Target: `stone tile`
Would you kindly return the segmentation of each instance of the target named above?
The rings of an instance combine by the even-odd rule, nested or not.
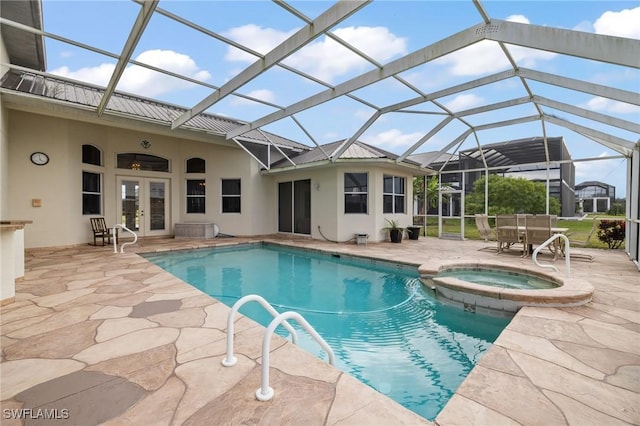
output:
[[[206,314],[202,308],[188,308],[165,313],[148,316],[149,320],[156,322],[161,325],[167,327],[174,327],[178,328],[191,327],[199,327],[203,325]]]
[[[187,389],[177,409],[173,420],[174,424],[181,424],[210,402],[228,392],[238,384],[255,366],[254,362],[240,355],[237,364],[232,367],[225,367],[221,365],[222,357],[199,359],[176,367],[175,374],[186,384]],[[236,411],[227,406],[224,410],[231,411]],[[201,391],[207,388],[207,392]]]
[[[141,330],[118,337],[102,343],[98,343],[76,354],[73,358],[84,362],[88,364],[95,364],[107,360],[137,353],[169,343],[174,342],[178,336],[178,330],[170,328],[158,327],[159,328]]]
[[[566,419],[566,424],[570,425],[593,426],[603,426],[601,425],[613,426],[620,425],[618,426],[629,425],[629,423],[611,417],[587,405],[582,404],[579,402],[562,394],[546,390],[542,391],[562,410]]]
[[[121,307],[132,307],[141,303],[145,302],[152,294],[147,292],[142,292],[126,296],[114,298],[111,298],[104,302],[97,302],[98,304],[114,306]]]
[[[155,426],[171,425],[175,410],[185,391],[185,385],[178,379],[172,376],[161,388],[147,396],[120,416],[103,423],[103,426],[138,425],[152,424]]]
[[[122,377],[137,384],[148,391],[153,391],[161,387],[173,373],[176,364],[175,362],[176,350],[173,344],[168,344],[144,351],[104,361],[86,368],[87,371],[99,371],[110,375]]]
[[[115,285],[112,283],[108,285],[99,285],[96,289],[96,293],[103,294],[123,294],[132,293],[143,289],[147,286],[139,282],[136,282],[128,280],[123,280],[122,284]]]
[[[2,414],[2,426],[22,426],[22,420],[20,420],[18,415],[12,415],[13,410],[17,410],[22,409],[23,403],[13,400],[6,400],[1,402]],[[5,410],[10,410],[8,414]]]
[[[183,363],[207,356],[218,356],[226,352],[226,334],[219,330],[198,328],[184,328],[180,330],[180,334],[175,344],[178,352],[177,359],[178,363]],[[194,354],[194,349],[205,348],[206,350],[196,351],[198,355]]]
[[[94,338],[97,328],[100,324],[100,321],[85,321],[66,327],[60,328],[48,333],[41,334],[21,340],[6,349],[5,353],[6,359],[41,358],[69,358],[74,354],[94,344]]]
[[[598,348],[566,342],[554,341],[553,344],[563,351],[586,364],[608,375],[613,374],[621,365],[640,364],[640,354],[634,354],[606,348]]]
[[[47,320],[15,331],[9,334],[9,337],[18,338],[24,338],[34,336],[43,333],[52,331],[87,320],[89,316],[96,312],[101,307],[98,305],[83,305],[78,307],[65,310],[51,315]]]
[[[638,405],[638,394],[630,391],[615,387],[601,381],[592,379],[531,356],[513,352],[512,356],[535,386],[565,395],[583,404],[614,418],[634,424],[640,420],[640,405]]]
[[[270,365],[286,374],[297,376],[306,377],[315,380],[333,383],[337,381],[342,372],[336,368],[332,367],[327,363],[306,352],[300,355],[298,348],[293,343],[286,343],[270,353]]]
[[[42,315],[34,317],[29,317],[23,320],[19,320],[13,321],[5,325],[1,325],[2,333],[8,335],[22,328],[27,327],[45,321],[52,316],[54,311],[52,309],[50,314]]]
[[[564,341],[597,347],[604,347],[586,333],[581,325],[577,323],[534,317],[516,316],[508,326],[509,330],[520,332],[527,335],[540,337],[548,339]]]
[[[442,411],[436,418],[436,424],[442,426],[458,426],[481,425],[489,425],[512,426],[521,425],[521,424],[503,414],[497,412],[474,401],[455,393],[447,404],[447,409]]]
[[[497,370],[510,375],[519,376],[524,376],[524,374],[517,365],[511,358],[507,350],[504,348],[494,344],[491,347],[479,361],[477,365],[482,365],[490,369]]]
[[[183,287],[183,291],[179,292],[162,293],[154,294],[153,296],[149,297],[148,301],[153,301],[174,300],[179,300],[192,297],[197,296],[203,293],[196,289],[190,290],[185,290]]]
[[[120,318],[128,316],[131,312],[133,308],[131,307],[106,306],[105,306],[89,317],[92,320],[103,319]]]
[[[489,370],[482,366],[476,366],[455,393],[469,399],[521,424],[528,424],[532,419],[536,419],[536,423],[553,425],[564,424],[564,418],[562,412],[533,384],[525,377],[514,376],[493,370]],[[517,363],[524,372],[529,373],[522,366],[516,359]],[[515,352],[509,352],[513,358]]]
[[[206,314],[206,318],[203,327],[209,327],[213,328],[226,329],[227,325],[228,316],[231,309],[219,301],[218,303],[208,305],[204,309]]]
[[[260,368],[256,367],[240,382],[232,389],[220,397],[208,403],[193,414],[184,424],[188,425],[217,424],[263,424],[267,425],[291,423],[309,425],[325,425],[325,415],[331,404],[333,397],[333,386],[327,383],[297,377],[293,378],[276,369],[272,370],[270,385],[274,390],[274,398],[267,402],[258,401],[255,396],[255,392],[260,386]]]
[[[412,425],[431,424],[427,420],[404,408],[395,402],[385,397],[367,386],[363,386],[354,378],[346,374],[341,374],[335,387],[335,396],[326,420],[324,424],[345,426],[370,425]]]
[[[616,373],[606,378],[606,382],[613,385],[629,390],[637,394],[637,402],[640,402],[640,365],[637,361],[635,365],[623,366],[619,367]]]
[[[640,342],[636,333],[618,325],[600,322],[589,319],[579,322],[585,333],[599,343],[612,349],[632,353],[638,353],[640,350]]]
[[[52,359],[23,359],[0,363],[0,376],[2,379],[2,385],[0,388],[0,400],[5,400],[13,397],[17,394],[36,385],[64,375],[84,368],[84,364],[75,360],[67,359],[56,360]]]
[[[52,309],[38,306],[29,302],[28,304],[17,309],[9,310],[5,310],[5,307],[0,308],[0,325],[5,326],[15,321],[24,321],[31,318],[38,317],[42,317],[44,315],[56,312]],[[11,306],[10,304],[5,306]],[[4,327],[3,332],[4,334]]]
[[[40,306],[47,307],[54,307],[74,300],[82,296],[86,295],[95,291],[95,288],[84,288],[82,289],[65,291],[57,294],[53,294],[46,296],[40,297],[33,300],[33,302]]]
[[[523,334],[507,329],[500,336],[500,346],[506,348],[509,352],[514,351],[523,352],[547,361],[552,362],[557,365],[566,367],[581,374],[600,380],[604,380],[605,374],[601,371],[593,368],[556,347],[549,340],[542,338]]]
[[[168,300],[166,301],[147,301],[139,303],[133,306],[132,311],[129,316],[135,318],[143,318],[162,313],[172,312],[180,309],[181,305],[181,300]]]
[[[122,413],[147,394],[141,388],[121,378],[106,376],[104,382],[92,383],[96,380],[85,380],[86,376],[103,375],[99,373],[78,372],[51,381],[32,388],[19,395],[25,398],[25,407],[36,407],[48,410],[67,410],[68,418],[73,424],[84,425],[99,424]],[[43,403],[40,397],[42,393],[49,393],[53,399]],[[27,421],[24,424],[37,426],[42,423],[38,418]],[[61,395],[58,393],[61,389],[65,390],[76,387],[78,391]],[[35,405],[36,401],[40,404]]]
[[[158,324],[155,323],[143,318],[117,318],[111,319],[104,320],[98,329],[94,340],[99,343],[136,331],[145,329],[158,327]]]

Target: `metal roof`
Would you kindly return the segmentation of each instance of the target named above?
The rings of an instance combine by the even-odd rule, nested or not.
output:
[[[16,65],[43,71],[46,69],[46,61],[44,47],[43,38],[36,33],[27,32],[13,26],[2,25],[0,32],[8,54],[10,62]],[[2,1],[0,8],[0,17],[37,30],[42,30],[42,9],[40,0],[24,0],[20,1]]]
[[[97,54],[105,55],[117,61],[107,85],[96,90],[65,83],[62,93],[67,102],[93,110],[98,117],[110,113],[155,120],[172,127],[222,134],[228,139],[243,137],[269,143],[271,139],[302,149],[306,146],[272,134],[267,137],[258,130],[286,118],[291,119],[314,141],[313,136],[297,119],[298,114],[338,98],[347,98],[372,111],[371,117],[330,154],[331,162],[342,158],[368,129],[387,115],[397,113],[437,115],[443,120],[424,131],[423,136],[395,160],[401,162],[437,137],[440,131],[455,124],[465,129],[438,152],[455,153],[467,138],[477,138],[480,131],[538,121],[544,134],[549,124],[568,130],[600,144],[627,158],[637,149],[640,138],[640,124],[567,103],[561,98],[550,99],[536,89],[540,84],[588,94],[611,101],[640,106],[640,93],[526,67],[526,61],[520,64],[513,52],[518,48],[542,51],[634,70],[640,69],[640,40],[495,19],[491,16],[479,0],[472,1],[480,22],[431,42],[412,52],[393,60],[381,62],[339,37],[334,30],[343,22],[374,5],[372,1],[341,1],[329,4],[326,10],[314,17],[308,17],[292,4],[280,1],[273,3],[301,25],[299,29],[274,48],[264,54],[190,20],[160,7],[161,0],[133,1],[138,12],[120,52],[113,53],[41,30],[39,1],[19,2],[3,2],[1,24],[11,63],[15,73],[30,73],[23,67],[38,71],[45,55],[38,52],[45,37]],[[156,16],[257,57],[255,61],[218,87],[185,75],[137,61],[132,56],[151,21]],[[407,72],[481,43],[490,42],[500,47],[512,68],[429,92],[417,87],[407,79]],[[116,90],[126,67],[132,65],[167,75],[205,88],[209,93],[191,107],[162,106],[150,101],[138,101]],[[338,43],[350,54],[369,64],[369,70],[336,84],[308,74],[285,61],[322,35]],[[319,91],[287,105],[277,105],[246,94],[243,89],[274,67],[285,70],[322,87]],[[445,98],[508,80],[521,87],[526,96],[464,110],[456,110],[444,105]],[[249,100],[275,110],[252,120],[213,119],[204,112],[229,96]],[[377,105],[359,92],[365,89],[382,90],[389,81],[403,86],[410,94],[394,104]],[[521,105],[528,105],[534,114],[515,114],[514,118],[502,119],[499,114]],[[27,94],[11,84],[6,78],[2,93]],[[26,51],[15,36],[18,32],[29,41]],[[35,52],[36,61],[22,62],[27,51]],[[24,9],[15,3],[23,3]]]

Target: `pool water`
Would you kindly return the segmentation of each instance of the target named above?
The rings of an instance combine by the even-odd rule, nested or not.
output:
[[[340,258],[320,253],[268,245],[255,244],[228,248],[203,249],[146,255],[148,259],[174,275],[230,306],[243,295],[260,294],[280,312],[291,310],[299,312],[327,342],[335,352],[337,367],[427,419],[433,420],[463,380],[508,323],[511,317],[473,314],[437,301],[421,285],[416,268],[401,268],[373,261]],[[267,327],[272,317],[258,304],[250,303],[239,311]],[[293,322],[298,331],[298,345],[323,359],[328,359],[316,342]],[[286,331],[279,326],[280,335],[286,336]]]
[[[454,269],[443,271],[438,273],[439,278],[447,276],[457,278],[464,281],[497,287],[515,289],[525,289],[529,290],[536,289],[549,289],[559,287],[556,283],[530,275],[513,272],[478,268],[454,268]]]

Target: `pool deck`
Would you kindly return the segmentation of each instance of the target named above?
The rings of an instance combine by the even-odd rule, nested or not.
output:
[[[296,246],[420,265],[469,260],[530,267],[533,261],[508,253],[497,255],[492,242],[421,238],[400,243],[337,244],[320,241],[267,236],[263,238],[224,238],[205,241],[143,238],[136,246],[126,246],[126,254],[114,254],[112,247],[84,246],[26,250],[26,276],[16,284],[16,302],[0,307],[1,344],[0,385],[3,426],[17,424],[199,425],[228,424],[265,425],[410,425],[431,423],[278,337],[271,339],[271,383],[276,395],[268,402],[256,401],[255,392],[260,387],[262,327],[242,315],[235,321],[237,366],[222,367],[226,349],[225,329],[229,308],[138,256],[136,252],[160,251],[256,241],[271,241]],[[594,254],[595,262],[572,261],[572,277],[590,282],[595,288],[593,300],[585,306],[560,308],[523,307],[455,393],[433,423],[441,425],[485,425],[640,424],[640,272],[622,251],[577,249]],[[55,416],[59,420],[47,421],[42,416]],[[556,265],[563,272],[564,262],[557,260]]]

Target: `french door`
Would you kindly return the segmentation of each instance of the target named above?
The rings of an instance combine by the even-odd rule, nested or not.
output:
[[[311,180],[301,180],[291,182],[280,182],[278,188],[278,231],[282,232],[311,235]]]
[[[170,233],[169,215],[170,209],[170,190],[169,179],[120,176],[117,179],[117,214],[118,222],[135,232],[140,236],[166,235]]]

